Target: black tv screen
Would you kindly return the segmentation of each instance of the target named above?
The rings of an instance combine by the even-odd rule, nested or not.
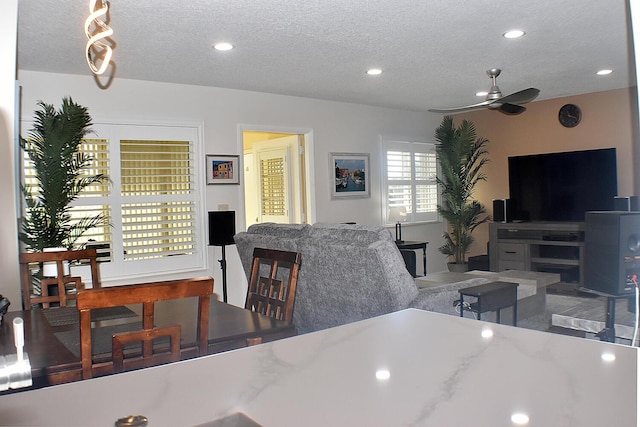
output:
[[[590,150],[509,157],[508,161],[509,175],[509,193],[513,220],[528,221],[584,221],[586,211],[614,210],[614,198],[617,194],[617,165],[615,148]]]

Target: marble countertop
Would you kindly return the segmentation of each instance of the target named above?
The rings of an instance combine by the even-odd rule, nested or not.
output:
[[[553,334],[411,309],[351,324],[243,349],[153,368],[41,389],[0,396],[0,425],[113,426],[117,418],[139,413],[149,417],[149,427],[203,425],[235,413],[245,414],[262,426],[483,426],[628,426],[638,426],[638,348]],[[519,424],[519,416],[529,418],[528,424]]]

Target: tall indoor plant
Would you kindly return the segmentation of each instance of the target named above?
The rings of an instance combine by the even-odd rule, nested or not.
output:
[[[448,229],[443,235],[445,242],[439,249],[441,253],[451,258],[454,262],[449,264],[451,270],[466,270],[466,255],[473,241],[472,232],[481,224],[486,222],[489,218],[483,205],[472,198],[475,187],[479,181],[486,180],[486,176],[482,171],[482,167],[489,161],[487,157],[488,151],[486,147],[489,139],[477,137],[475,126],[471,121],[463,120],[457,128],[451,116],[446,116],[435,132],[436,148],[440,169],[440,176],[436,178],[441,189],[442,201],[437,207],[438,213],[448,222]]]
[[[92,157],[81,151],[82,140],[91,130],[92,120],[87,108],[73,102],[72,98],[63,98],[62,105],[58,111],[54,106],[40,101],[34,115],[34,123],[26,138],[20,137],[21,148],[25,151],[33,165],[35,185],[24,185],[22,189],[25,200],[25,209],[18,238],[31,250],[41,251],[45,248],[73,248],[78,239],[89,229],[105,223],[105,216],[101,214],[73,220],[71,213],[71,204],[85,188],[93,184],[107,181],[108,177],[103,174],[91,174]]]

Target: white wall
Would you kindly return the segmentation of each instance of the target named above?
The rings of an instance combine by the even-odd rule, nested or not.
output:
[[[38,101],[59,105],[63,96],[70,96],[77,102],[88,107],[94,121],[121,119],[126,120],[182,122],[202,122],[204,126],[205,153],[214,154],[243,154],[238,129],[243,126],[313,129],[312,175],[315,180],[315,222],[338,222],[355,221],[362,224],[381,225],[380,210],[381,196],[380,169],[382,165],[380,142],[381,136],[431,141],[434,129],[439,125],[441,119],[439,115],[244,91],[120,79],[116,78],[110,88],[104,91],[96,85],[92,77],[24,71],[19,70],[18,78],[22,87],[22,117],[31,117]],[[330,200],[330,187],[333,183],[329,163],[329,152],[348,152],[369,153],[371,157],[371,199]],[[442,223],[403,227],[403,239],[408,240],[426,240],[431,242],[428,253],[429,272],[446,270],[446,259],[437,251],[444,228]],[[242,203],[242,186],[206,186],[206,210],[217,210],[219,203],[228,203],[231,210],[239,210]],[[243,304],[244,286],[239,258],[234,248],[227,249],[229,294],[230,302]],[[220,248],[210,248],[209,274],[213,275],[217,284],[221,284],[220,269],[216,260],[220,258]],[[240,214],[237,220],[245,221]]]
[[[0,292],[12,302],[10,309],[16,310],[21,308],[21,297],[19,283],[18,250],[15,193],[14,166],[14,130],[16,91],[15,83],[18,0],[5,0],[0,3],[0,183],[0,233]]]

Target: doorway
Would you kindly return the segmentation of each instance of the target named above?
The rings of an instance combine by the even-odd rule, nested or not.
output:
[[[245,229],[253,224],[266,222],[285,223],[308,223],[312,221],[313,213],[313,203],[309,196],[312,186],[310,157],[312,138],[311,131],[283,130],[276,131],[244,129],[242,133],[243,155],[244,210]]]

